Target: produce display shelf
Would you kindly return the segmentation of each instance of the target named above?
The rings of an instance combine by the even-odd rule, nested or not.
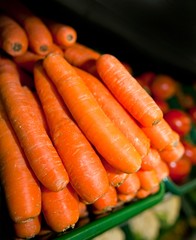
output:
[[[196,167],[195,165],[192,169],[192,170],[189,177],[186,182],[180,185],[179,185],[174,182],[169,178],[164,179],[165,187],[166,187],[166,191],[168,191],[174,194],[179,195],[183,195],[195,189],[196,191],[196,180],[195,175],[196,171]]]
[[[164,198],[165,192],[165,185],[163,182],[160,184],[160,188],[158,192],[154,194],[147,197],[148,198],[138,200],[134,202],[127,204],[108,213],[102,216],[99,216],[95,219],[90,220],[90,222],[82,226],[77,227],[71,230],[64,233],[59,234],[53,237],[52,239],[61,240],[69,239],[70,240],[75,240],[84,239],[86,240],[91,239],[104,232],[118,225],[122,224],[132,217],[151,207],[160,202]]]

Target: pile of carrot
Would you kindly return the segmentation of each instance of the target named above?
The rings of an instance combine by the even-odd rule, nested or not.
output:
[[[1,50],[0,67],[0,176],[10,218],[13,222],[16,236],[22,238],[28,238],[43,234],[43,226],[47,225],[50,230],[56,232],[61,232],[74,227],[81,219],[89,214],[89,209],[95,214],[106,212],[135,200],[144,198],[158,191],[161,181],[169,175],[167,161],[177,161],[184,152],[179,137],[164,120],[162,111],[153,99],[130,73],[125,65],[116,57],[110,54],[101,54],[88,47],[77,42],[77,30],[63,23],[56,22],[38,17],[19,1],[14,0],[12,5],[3,0],[0,4],[1,13],[0,18],[0,46]],[[164,150],[181,148],[181,152],[176,150],[173,159],[166,158],[162,159],[161,154]]]

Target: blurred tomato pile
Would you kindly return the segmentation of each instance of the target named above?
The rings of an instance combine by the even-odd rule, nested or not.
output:
[[[179,81],[171,76],[167,74],[162,74],[156,73],[149,71],[150,72],[145,72],[135,77],[138,81],[146,90],[153,98],[162,110],[164,114],[165,119],[174,131],[176,131],[179,135],[183,144],[185,150],[183,156],[179,160],[168,163],[168,165],[170,172],[170,177],[175,183],[179,184],[183,184],[189,179],[191,172],[195,167],[196,163],[196,109],[196,82],[193,81],[187,85]]]

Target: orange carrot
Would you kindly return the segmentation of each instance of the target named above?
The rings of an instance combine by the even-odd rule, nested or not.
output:
[[[0,177],[1,181],[4,191],[10,217],[15,222],[24,221],[28,219],[39,215],[41,211],[41,194],[39,184],[28,164],[25,156],[20,146],[17,138],[8,119],[7,115],[1,102],[0,103]]]
[[[141,184],[140,185],[140,180],[137,174],[138,173],[131,173],[133,174],[129,174],[125,181],[118,187],[116,187],[116,188],[119,193],[126,194],[136,194],[137,192],[140,188]]]
[[[151,170],[155,168],[160,163],[161,159],[160,153],[158,152],[159,151],[151,147],[149,150],[148,154],[142,159],[141,169],[144,170]]]
[[[45,186],[52,190],[57,191],[65,187],[69,180],[68,175],[57,152],[52,143],[43,126],[38,119],[34,117],[34,111],[28,98],[24,91],[23,87],[21,86],[16,66],[10,59],[0,58],[0,92],[2,100],[11,123],[28,160],[29,163],[35,174],[41,183]]]
[[[37,92],[32,92],[28,87],[24,86],[23,88],[25,93],[25,95],[26,93],[29,100],[30,102],[31,100],[31,105],[34,110],[35,119],[37,117],[43,126],[47,133],[49,133],[48,126],[43,110],[37,94]]]
[[[53,39],[54,42],[58,45],[63,48],[66,48],[71,46],[76,42],[77,38],[77,34],[76,30],[72,27],[63,23],[57,22],[53,20],[46,19],[45,21],[44,21],[46,25],[50,31],[52,35]]]
[[[178,143],[172,146],[169,146],[165,148],[161,151],[160,150],[160,155],[163,161],[165,161],[167,163],[178,161],[183,155],[185,151],[185,149],[182,143],[182,142],[178,141],[180,142],[176,142]]]
[[[146,171],[142,170],[140,170],[136,173],[140,181],[141,187],[143,189],[147,191],[149,191],[155,187],[160,183],[157,175],[155,171],[156,170],[147,170],[149,171],[145,170]]]
[[[143,158],[147,153],[149,149],[150,145],[150,140],[149,140],[141,129],[131,115],[127,113],[127,112],[113,96],[109,91],[97,78],[90,74],[78,68],[74,68],[78,74],[83,80],[93,94],[96,99],[108,117],[114,122],[130,141],[136,149],[141,156]]]
[[[162,119],[159,123],[150,127],[142,127],[142,129],[151,142],[151,146],[156,149],[160,151],[162,150],[169,145],[176,145],[179,141],[179,135],[171,129],[170,125],[164,120],[166,119]]]
[[[101,159],[102,163],[107,173],[108,179],[110,184],[115,187],[120,186],[125,180],[128,176],[130,174],[124,173],[126,172],[122,172],[113,167],[106,161],[102,158]]]
[[[53,43],[50,49],[50,52],[58,53],[63,56],[64,56],[64,52],[63,51],[60,47],[60,46],[54,43]]]
[[[161,110],[152,98],[141,86],[134,77],[130,74],[119,60],[114,56],[110,54],[104,54],[99,57],[96,63],[98,73],[103,82],[107,85],[108,89],[112,92],[117,99],[127,110],[141,125],[146,126],[150,126],[155,125],[163,118],[163,114]]]
[[[136,195],[137,198],[139,199],[143,199],[149,196],[149,195],[157,193],[159,191],[160,187],[158,184],[157,187],[156,185],[153,189],[149,190],[146,190],[142,188],[138,190],[137,194]]]
[[[46,26],[41,19],[33,13],[32,13],[30,9],[19,0],[12,0],[10,1],[3,1],[0,3],[0,7],[9,15],[13,17],[24,29],[26,32],[29,42],[29,46],[31,50],[38,54],[42,55],[46,55],[49,51],[51,47],[53,42],[52,37],[50,32]]]
[[[70,181],[75,190],[82,199],[87,203],[91,203],[101,196],[107,191],[109,184],[106,172],[98,156],[89,142],[81,131],[72,119],[66,107],[54,85],[47,76],[42,66],[41,61],[35,65],[34,74],[35,83],[36,89],[43,107],[53,142],[61,158],[68,173]]]
[[[14,227],[15,233],[18,238],[29,239],[35,237],[40,232],[41,228],[41,221],[40,216],[36,216],[38,217],[31,218],[27,221],[19,222],[18,223],[14,223]]]
[[[135,193],[124,194],[119,192],[117,192],[118,201],[118,205],[124,205],[122,204],[127,203],[133,200],[136,196],[137,192]]]
[[[101,197],[92,204],[93,208],[93,213],[98,214],[105,212],[110,211],[115,207],[117,206],[117,193],[115,187],[110,185],[108,191]]]
[[[82,69],[85,70],[93,75],[98,76],[97,74],[96,67],[96,60],[99,58],[100,54],[100,53],[88,47],[83,44],[76,42],[75,44],[70,47],[69,46],[66,50],[65,48],[64,55],[65,59],[72,65]]]
[[[21,55],[26,52],[26,51],[28,47],[28,41],[27,36],[24,30],[23,29],[15,20],[8,16],[4,14],[0,14],[0,48],[1,48],[7,53],[12,56],[16,56]]]
[[[154,167],[154,171],[155,171],[158,177],[159,181],[160,182],[169,176],[169,170],[168,166],[165,162],[161,160],[159,164],[158,165]]]
[[[71,227],[74,227],[79,218],[79,201],[78,197],[76,193],[73,189],[69,183],[66,188],[57,192],[54,192],[47,189],[43,187],[42,190],[42,211],[45,219],[47,223],[53,231],[57,232],[61,232],[66,230]]]
[[[106,115],[86,85],[74,69],[62,56],[55,54],[49,54],[43,61],[43,65],[48,75],[54,83],[68,108],[76,122],[87,138],[94,146],[97,150],[109,164],[121,171],[129,173],[137,171],[141,165],[141,158],[139,154],[130,142],[125,136]]]
[[[30,73],[34,72],[33,71],[34,66],[35,62],[36,62],[44,57],[42,56],[37,54],[29,50],[27,50],[23,55],[17,56],[13,58],[14,62],[23,69]]]

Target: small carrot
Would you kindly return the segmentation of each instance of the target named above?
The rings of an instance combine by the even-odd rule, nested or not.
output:
[[[35,65],[34,74],[35,86],[45,114],[53,142],[61,158],[68,173],[70,181],[75,190],[84,201],[88,203],[92,203],[106,192],[109,186],[107,175],[99,157],[89,142],[70,116],[70,114],[56,89],[54,85],[48,77],[42,66],[41,61]]]
[[[143,189],[147,191],[149,191],[155,187],[160,183],[157,175],[155,171],[156,170],[147,170],[149,171],[145,170],[146,171],[142,170],[140,170],[136,173],[140,181],[141,187]]]
[[[127,178],[129,174],[128,174],[124,172],[122,172],[113,167],[106,161],[102,158],[101,159],[102,163],[106,171],[108,178],[110,184],[115,187],[120,186],[125,180]]]
[[[171,129],[170,125],[164,120],[166,119],[162,119],[159,123],[150,127],[142,127],[142,129],[151,142],[151,146],[159,151],[163,150],[166,147],[170,145],[173,146],[171,145],[175,146],[179,141],[179,135]]]
[[[7,115],[1,101],[0,104],[0,177],[2,185],[4,190],[6,202],[8,207],[9,214],[11,218],[14,222],[24,221],[39,215],[41,211],[41,193],[38,181],[37,180],[27,162],[27,160],[21,148],[17,138],[8,119]]]
[[[165,162],[161,160],[159,164],[158,165],[154,167],[154,171],[155,171],[158,177],[159,181],[160,182],[169,176],[169,170],[168,166]]]
[[[46,25],[50,31],[52,35],[53,39],[54,42],[58,45],[63,48],[66,48],[71,46],[76,42],[77,38],[77,34],[76,30],[72,27],[63,23],[54,21],[54,20],[45,19],[45,21],[44,21]]]
[[[126,194],[136,194],[139,189],[140,189],[141,185],[140,180],[137,174],[138,173],[131,173],[133,174],[129,174],[125,181],[118,187],[116,187],[116,188],[119,193]]]
[[[30,73],[34,72],[33,71],[34,66],[35,62],[36,62],[44,57],[35,53],[30,50],[27,50],[25,53],[19,56],[14,57],[13,59],[15,63],[23,69]]]
[[[157,193],[159,191],[160,187],[158,184],[157,187],[156,185],[153,189],[149,190],[146,190],[142,188],[138,190],[137,194],[136,195],[137,198],[139,199],[143,199],[149,196],[149,195]]]
[[[36,16],[30,9],[19,0],[12,0],[8,2],[7,1],[3,1],[0,3],[0,7],[9,15],[15,19],[24,29],[27,35],[29,42],[29,46],[33,52],[34,52],[40,55],[46,55],[49,51],[53,43],[52,36],[49,30],[43,22],[40,17]]]
[[[169,146],[165,148],[161,151],[160,150],[160,155],[163,161],[165,161],[167,163],[178,161],[183,155],[185,151],[185,149],[181,141],[177,142],[174,146]]]
[[[79,201],[78,197],[76,193],[73,189],[69,183],[66,188],[57,192],[54,192],[49,190],[44,187],[42,189],[42,212],[46,221],[46,222],[51,229],[56,232],[61,232],[66,230],[71,227],[74,227],[79,218]]]
[[[93,209],[93,213],[98,214],[110,211],[117,206],[117,193],[115,187],[110,185],[108,191],[101,197],[92,204]]]
[[[136,197],[137,191],[136,193],[122,194],[124,193],[117,192],[118,201],[118,205],[122,205],[126,203],[130,202]]]
[[[161,157],[159,151],[151,147],[150,148],[148,153],[144,158],[143,156],[141,167],[142,170],[149,170],[154,169],[158,164],[159,166],[160,160],[161,162]]]
[[[97,60],[96,64],[98,73],[103,82],[107,85],[108,89],[112,92],[117,99],[138,122],[143,126],[151,126],[155,125],[163,118],[163,114],[161,110],[152,98],[141,86],[134,77],[130,74],[119,60],[114,56],[110,54],[103,54]]]
[[[0,14],[0,48],[1,48],[7,53],[12,56],[17,56],[21,55],[25,53],[28,47],[28,41],[27,36],[23,28],[13,19],[7,15],[5,14]]]
[[[20,222],[16,223],[12,223],[14,224],[14,228],[16,237],[25,239],[29,239],[34,237],[39,234],[39,233],[41,229],[41,216],[36,216],[38,217],[31,218],[27,221]]]
[[[62,56],[55,54],[49,54],[43,61],[43,65],[48,75],[57,88],[64,101],[76,122],[87,138],[108,163],[122,172],[131,173],[137,171],[141,165],[141,157],[134,147],[121,131],[117,127],[106,115],[84,82],[74,69]]]
[[[150,141],[138,125],[131,115],[127,113],[127,112],[122,106],[114,97],[110,92],[102,83],[102,82],[92,75],[78,68],[74,68],[78,74],[83,80],[93,94],[96,99],[108,117],[114,122],[130,141],[136,149],[141,156],[143,158],[147,153],[149,149],[150,145]]]
[[[65,59],[72,65],[82,69],[92,74],[93,75],[98,76],[96,69],[96,60],[99,58],[100,54],[100,53],[90,48],[83,44],[76,42],[75,44],[65,49],[64,54]]]
[[[16,66],[13,61],[5,58],[0,58],[0,92],[3,104],[5,108],[8,115],[9,119],[23,149],[30,165],[34,172],[37,177],[42,184],[52,190],[57,191],[63,188],[68,184],[69,178],[64,166],[59,156],[50,139],[43,126],[38,119],[34,117],[34,110],[23,88],[20,83],[18,72]]]

